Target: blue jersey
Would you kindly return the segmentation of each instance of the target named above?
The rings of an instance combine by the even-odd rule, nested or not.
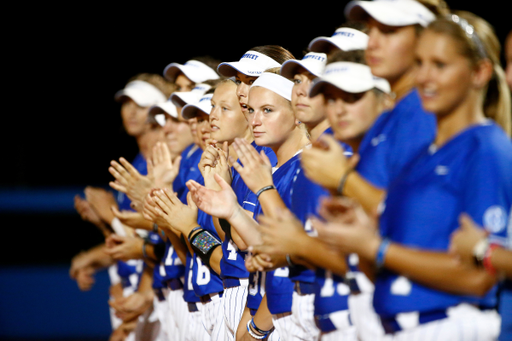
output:
[[[173,183],[173,189],[176,193],[179,199],[184,203],[186,203],[186,196],[188,193],[188,189],[185,184],[188,180],[192,179],[197,181],[198,178],[202,178],[197,165],[199,163],[201,155],[201,149],[194,144],[192,144],[181,153],[182,159],[180,163],[179,173]],[[166,249],[164,257],[164,270],[161,269],[161,273],[165,273],[164,278],[165,282],[170,280],[183,277],[185,270],[185,268],[171,244],[169,240],[166,243]]]
[[[225,233],[225,238],[222,244],[223,256],[220,264],[222,277],[226,278],[230,277],[235,278],[248,278],[249,274],[245,266],[245,257],[247,253],[246,251],[240,251],[237,246],[233,241],[231,237],[231,232],[229,228]],[[256,206],[257,200],[256,196],[246,185],[238,172],[232,167],[232,187],[237,197],[238,204],[245,210],[253,212]],[[271,148],[259,146],[252,142],[252,146],[259,152],[263,150],[274,167],[277,163],[277,159]]]
[[[174,191],[182,202],[186,203],[186,197],[188,193],[188,189],[186,186],[186,182],[189,180],[196,180],[202,177],[198,167],[202,155],[202,151],[197,145],[193,144],[184,150],[181,154],[182,158],[180,163],[179,172],[176,178],[173,183],[173,189]]]
[[[185,204],[187,203],[186,197],[188,193],[188,189],[185,183],[189,180],[194,180],[202,184],[204,183],[203,179],[198,167],[199,162],[202,154],[202,150],[197,145],[193,144],[183,151],[178,175],[173,183],[173,189],[176,193],[179,199]],[[195,295],[192,283],[193,256],[187,251],[185,268],[183,268],[182,262],[178,260],[176,252],[172,252],[171,260],[165,265],[166,279],[169,280],[176,277],[170,277],[173,276],[179,276],[184,270],[184,285],[183,289],[184,293],[184,300],[187,302],[199,302],[199,298]],[[171,251],[167,250],[168,255]]]
[[[200,257],[195,254],[192,275],[193,276],[192,283],[196,296],[202,296],[208,294],[223,292],[223,284],[219,275],[209,267],[209,265],[203,263]],[[212,217],[199,209],[197,221],[200,226],[212,235],[219,240],[220,239],[213,224]]]
[[[398,102],[392,110],[381,114],[370,129],[365,135],[359,147],[360,160],[355,168],[360,175],[377,187],[387,189],[391,180],[399,174],[408,163],[412,160],[435,139],[436,123],[434,115],[428,113],[423,110],[417,90],[413,90]]]
[[[384,210],[380,218],[380,234],[392,241],[409,247],[439,252],[447,252],[451,235],[459,226],[458,221],[459,215],[464,212],[470,215],[475,222],[484,227],[491,233],[491,240],[498,243],[506,241],[507,233],[507,215],[512,203],[512,144],[501,128],[489,121],[484,124],[472,126],[459,134],[437,150],[432,146],[419,155],[400,176],[395,178],[389,188]],[[495,288],[482,298],[450,294],[421,285],[386,269],[378,275],[375,285],[374,305],[377,313],[385,317],[390,317],[402,312],[442,310],[463,302],[478,304],[487,307],[492,307],[496,304]]]
[[[247,306],[252,309],[257,309],[266,290],[268,308],[272,314],[286,313],[291,311],[293,291],[293,283],[289,278],[289,267],[283,267],[266,273],[264,282],[262,279],[263,274],[259,273],[255,274],[251,274],[250,283],[251,283],[249,292]],[[295,176],[300,165],[300,153],[298,153],[276,170],[273,172],[273,182],[286,207],[291,208],[291,203],[290,191]],[[262,213],[262,209],[258,201],[254,214],[255,218]]]

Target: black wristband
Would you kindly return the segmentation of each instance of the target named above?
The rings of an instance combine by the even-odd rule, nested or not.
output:
[[[189,239],[191,246],[197,256],[202,260],[204,265],[210,266],[210,259],[213,252],[217,247],[221,246],[222,243],[208,231],[201,228],[199,232],[193,235],[191,239]]]
[[[344,187],[348,176],[353,170],[354,169],[350,168],[344,174],[341,179],[337,189],[337,193],[340,195],[343,195],[343,189]]]
[[[165,253],[165,249],[166,249],[165,243],[161,242],[160,243],[154,244],[153,249],[154,254],[158,261],[161,261]]]
[[[266,186],[260,189],[256,194],[256,195],[258,199],[260,195],[265,191],[273,189],[276,189],[274,185],[268,185],[270,186]]]

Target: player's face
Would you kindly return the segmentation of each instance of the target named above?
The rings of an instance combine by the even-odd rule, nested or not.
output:
[[[444,115],[453,112],[464,105],[473,92],[472,77],[473,69],[470,64],[469,60],[458,52],[458,43],[448,35],[426,30],[423,33],[419,41],[417,52],[417,58],[418,70],[416,81],[419,93],[421,97],[424,109],[439,115]]]
[[[242,112],[236,93],[237,85],[232,82],[226,82],[217,87],[211,100],[212,105],[212,109],[210,113],[209,119],[211,131],[210,135],[212,139],[214,139],[219,142],[227,141],[230,145],[236,137],[244,137],[244,133],[250,128],[247,120]]]
[[[248,76],[239,72],[238,71],[235,77],[236,79],[235,81],[237,85],[237,90],[236,94],[237,94],[240,105],[244,114],[247,114],[247,108],[249,89],[250,87],[257,78],[257,77]]]
[[[147,120],[148,113],[149,111],[149,107],[141,107],[137,105],[134,101],[129,98],[122,102],[121,109],[121,115],[124,127],[129,136],[140,136],[145,132],[148,127]]]
[[[312,81],[317,77],[310,73],[304,70],[304,71],[294,75],[293,80],[294,84],[292,92],[292,98],[291,103],[296,119],[306,124],[317,124],[326,118],[323,110],[319,110],[321,107],[321,100],[318,96],[311,98],[308,95]]]
[[[180,107],[178,119],[170,116],[171,115],[166,115],[166,123],[163,129],[165,136],[165,141],[172,155],[178,155],[189,145],[195,141],[192,134],[191,129],[187,121],[182,118],[181,113],[181,109]]]
[[[382,24],[371,18],[368,20],[369,34],[369,40],[367,49],[365,55],[368,66],[370,66],[372,72],[375,76],[387,79],[392,84],[406,73],[410,68],[414,66],[414,53],[417,41],[416,29],[412,26],[395,27]]]
[[[296,128],[295,119],[290,103],[285,99],[272,91],[262,87],[253,87],[250,91],[247,116],[249,121],[252,126],[256,144],[270,147],[282,145],[287,139],[291,132]]]
[[[165,138],[164,130],[159,124],[155,123],[156,124],[150,124],[149,129],[147,129],[145,133],[142,135],[141,140],[141,144],[145,146],[148,150],[152,150],[153,146],[155,146],[157,142],[164,142]]]
[[[331,85],[325,85],[322,94],[317,96],[324,99],[325,110],[330,124],[333,130],[335,138],[341,141],[347,142],[359,139],[368,131],[382,110],[380,102],[375,94],[372,90],[361,93],[349,93]]]
[[[509,87],[512,91],[512,30],[508,35],[506,42],[505,50],[506,62],[506,79]]]
[[[197,118],[195,117],[188,120],[188,123],[190,127],[193,138],[195,144],[199,144],[199,140],[197,138]]]
[[[194,88],[195,84],[195,83],[188,78],[183,74],[182,73],[177,76],[175,83],[177,86],[177,92],[186,92],[190,91]]]
[[[197,140],[199,147],[203,150],[207,149],[206,148],[206,142],[210,137],[210,131],[209,116],[199,111],[199,115],[197,117],[197,127],[196,132]]]

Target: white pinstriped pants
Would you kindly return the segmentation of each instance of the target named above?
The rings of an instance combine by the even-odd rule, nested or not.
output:
[[[247,283],[243,283],[246,285],[241,285],[236,287],[228,288],[224,290],[224,295],[222,299],[223,305],[224,314],[225,334],[225,340],[230,341],[234,341],[239,324],[246,305],[248,292]]]
[[[217,293],[216,295],[211,296],[211,301],[206,303],[197,303],[202,307],[200,308],[202,319],[202,323],[209,337],[208,339],[214,341],[225,341],[225,325],[224,320],[223,301],[224,297],[220,297]]]

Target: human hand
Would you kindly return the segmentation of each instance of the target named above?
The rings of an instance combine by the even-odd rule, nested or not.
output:
[[[262,253],[273,256],[278,255],[295,254],[297,250],[298,238],[308,238],[308,237],[301,222],[287,209],[280,209],[274,217],[262,215],[258,217],[259,225],[258,229],[261,236],[262,244],[251,246],[251,249],[257,254]]]
[[[246,257],[245,260],[245,264],[247,271],[251,272],[262,271],[270,271],[273,266],[272,259],[269,255],[265,254],[254,254],[251,252],[249,252]]]
[[[113,206],[112,211],[117,218],[121,221],[121,223],[134,229],[139,229],[152,230],[153,225],[151,222],[144,218],[142,212],[124,211],[126,210],[120,211]]]
[[[368,260],[374,260],[376,253],[381,241],[380,237],[376,232],[376,223],[374,218],[369,216],[360,205],[360,204],[346,197],[339,197],[335,198],[325,198],[321,200],[321,205],[319,211],[320,216],[325,220],[323,221],[315,217],[311,218],[313,227],[317,230],[318,238],[331,247],[345,253],[356,253]]]
[[[146,196],[144,201],[143,208],[143,217],[147,220],[153,223],[158,225],[159,227],[164,229],[168,229],[172,228],[167,222],[167,221],[157,210],[161,210],[157,204],[154,198],[154,193],[159,189],[152,189]]]
[[[190,192],[192,199],[199,209],[210,215],[220,218],[229,220],[241,207],[238,204],[236,195],[230,185],[225,182],[220,175],[214,173],[214,178],[220,187],[220,191],[209,189],[192,180],[187,181],[186,185]]]
[[[127,297],[123,297],[118,299],[109,301],[109,305],[115,310],[115,315],[124,321],[129,321],[142,314],[151,306],[153,299],[153,295],[154,295],[152,291],[147,291],[143,292],[136,292],[131,295]]]
[[[87,200],[83,199],[77,194],[74,198],[74,206],[77,211],[83,220],[91,223],[99,227],[103,227],[104,223],[101,219],[99,215],[94,210],[90,204]]]
[[[463,263],[470,264],[474,264],[473,257],[473,251],[477,243],[481,240],[487,238],[488,234],[485,230],[479,227],[467,214],[464,213],[459,216],[459,228],[452,233],[450,242],[449,251],[454,256],[459,258]]]
[[[142,203],[145,196],[154,185],[154,180],[151,174],[147,176],[142,175],[127,161],[121,157],[119,163],[114,160],[111,161],[111,165],[109,168],[109,172],[113,175],[116,180],[109,183],[110,186],[114,189],[124,193],[128,196],[134,205],[132,207],[138,210],[142,209]]]
[[[156,211],[161,217],[167,221],[167,224],[178,230],[183,234],[187,236],[192,229],[198,226],[197,219],[198,211],[197,207],[191,198],[190,191],[187,196],[187,205],[183,204],[174,193],[166,189],[155,191],[154,200],[159,207],[156,207]]]
[[[84,267],[77,270],[75,278],[78,286],[81,291],[88,291],[91,289],[95,282],[94,276],[95,272],[93,268],[89,266],[88,267]]]
[[[118,260],[127,261],[131,259],[142,259],[143,255],[142,250],[144,242],[142,238],[138,237],[130,237],[120,236],[116,234],[111,234],[106,240],[106,245],[105,252],[113,258],[113,259]]]
[[[220,190],[220,187],[214,179],[214,174],[219,174],[223,178],[226,183],[231,184],[232,178],[231,169],[228,162],[229,154],[229,148],[227,142],[224,142],[223,149],[218,148],[215,144],[209,144],[203,152],[199,166],[205,182],[205,187],[214,190]],[[216,143],[216,140],[210,140],[211,143]]]
[[[83,251],[78,254],[74,256],[71,262],[71,266],[69,272],[69,274],[72,279],[76,279],[77,275],[78,275],[78,271],[84,268],[89,267],[92,265],[93,261],[89,255],[89,253]]]
[[[154,187],[161,188],[165,187],[172,188],[173,183],[178,174],[181,160],[181,156],[177,156],[172,162],[171,154],[168,147],[166,143],[158,142],[153,148],[153,160],[148,162],[148,173],[150,173],[150,168],[154,181]]]
[[[90,205],[101,219],[104,223],[110,224],[114,218],[114,214],[112,212],[111,207],[117,207],[117,203],[112,192],[107,191],[104,189],[89,186],[85,188],[85,194],[86,198]]]
[[[337,190],[339,184],[343,176],[349,169],[353,169],[356,165],[359,159],[357,155],[347,158],[344,154],[344,150],[332,136],[328,135],[322,135],[319,139],[319,141],[314,143],[311,148],[305,148],[302,153],[301,158],[301,165],[307,177],[312,181],[328,189]]]
[[[243,167],[230,156],[230,161],[240,175],[247,186],[253,193],[257,193],[262,188],[273,184],[272,171],[272,166],[269,159],[263,151],[259,154],[253,146],[248,143],[245,139],[236,138],[234,143],[232,145],[243,165]]]

